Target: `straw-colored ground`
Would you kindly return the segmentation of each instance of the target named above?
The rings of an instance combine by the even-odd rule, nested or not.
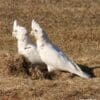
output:
[[[98,0],[43,0],[0,0],[0,100],[99,100],[100,98],[100,1]],[[24,69],[20,66],[23,66],[23,59],[19,56],[17,55],[16,40],[11,36],[13,20],[18,18],[19,23],[27,27],[28,31],[30,31],[30,27],[31,21],[33,18],[41,24],[41,25],[48,33],[49,38],[55,43],[65,52],[72,58],[73,58],[75,62],[83,66],[90,68],[90,69],[96,77],[87,80],[81,78],[77,76],[71,77],[73,76],[69,73],[61,72],[54,72],[51,76],[51,81],[49,78],[45,78],[45,77],[44,73],[38,70],[32,70],[30,71],[34,74],[32,76],[28,76]],[[37,76],[34,75],[36,72]],[[32,38],[34,41],[33,37]],[[15,69],[12,68],[14,67]]]

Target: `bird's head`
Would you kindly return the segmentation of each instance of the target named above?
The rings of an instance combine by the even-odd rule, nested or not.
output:
[[[27,33],[27,32],[26,28],[19,25],[18,26],[17,20],[14,20],[13,27],[12,36],[16,38],[17,39],[21,38],[21,37],[26,35]]]
[[[32,20],[31,26],[32,30],[31,31],[31,35],[34,35],[36,39],[42,38],[44,34],[43,31],[43,30],[35,20]]]

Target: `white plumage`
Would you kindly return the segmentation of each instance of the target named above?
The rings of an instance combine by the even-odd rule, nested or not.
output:
[[[32,43],[31,39],[30,38],[28,33],[27,32],[26,28],[21,26],[17,24],[17,20],[15,20],[13,24],[13,30],[12,34],[17,40],[18,53],[22,55],[27,58],[30,62],[34,64],[35,63],[42,63],[42,61],[38,52],[37,49],[36,45]]]
[[[42,28],[40,27],[38,23],[33,20],[32,23],[32,27],[31,25],[32,29],[31,34],[35,36],[37,45],[37,48],[41,58],[44,63],[47,64],[48,71],[50,72],[55,70],[59,70],[68,71],[75,74],[80,76],[81,77],[86,78],[90,78],[90,75],[82,71],[78,65],[74,62],[67,56],[56,46],[49,40],[46,34]]]

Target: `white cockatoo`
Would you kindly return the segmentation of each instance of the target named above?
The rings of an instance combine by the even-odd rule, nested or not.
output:
[[[28,62],[29,60],[32,64],[39,63],[43,63],[37,50],[37,48],[35,44],[33,44],[25,27],[20,26],[20,24],[19,26],[16,19],[13,24],[13,29],[12,36],[14,36],[17,40],[17,42],[18,54],[22,55],[28,59]]]
[[[39,25],[36,21],[32,20],[31,29],[32,27],[31,35],[34,35],[36,39],[37,49],[43,62],[47,65],[48,72],[51,72],[55,70],[69,71],[70,72],[80,76],[81,77],[85,78],[89,78],[92,77],[88,74],[82,71],[78,65],[66,55],[55,45],[48,39],[47,35],[44,31]]]

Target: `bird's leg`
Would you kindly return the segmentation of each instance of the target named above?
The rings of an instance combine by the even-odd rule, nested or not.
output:
[[[45,78],[47,78],[51,80],[52,80],[53,72],[55,69],[55,68],[49,65],[47,65],[48,72],[45,74]]]
[[[55,69],[53,66],[49,65],[47,65],[47,68],[49,73],[54,71]]]

